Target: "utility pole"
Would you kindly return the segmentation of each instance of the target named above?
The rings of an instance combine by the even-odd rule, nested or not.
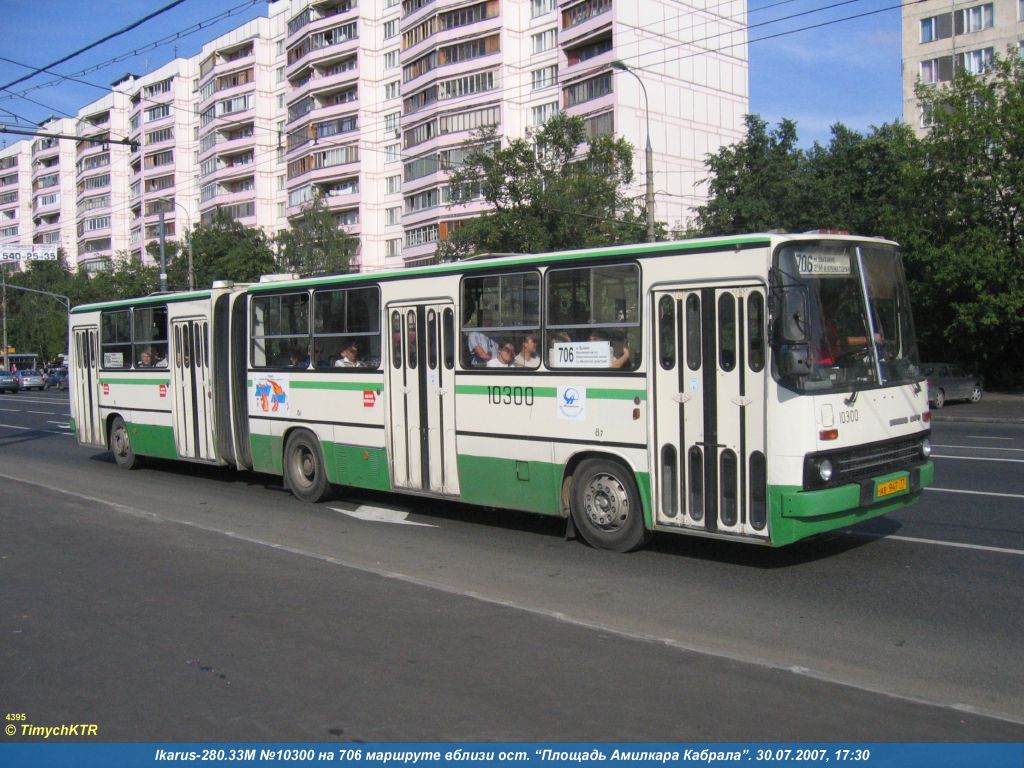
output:
[[[165,213],[162,205],[159,214],[159,233],[160,281],[160,292],[166,292],[167,288],[166,260],[165,249]]]
[[[655,201],[654,188],[653,153],[650,132],[650,119],[648,95],[643,81],[638,74],[621,60],[611,61],[612,68],[628,73],[634,76],[639,83],[643,93],[646,122],[645,172],[646,178],[646,220],[647,228],[646,235],[648,243],[656,241],[654,210]]]
[[[3,364],[4,370],[10,372],[8,357],[7,317],[6,284],[6,270],[4,266],[0,266],[0,280],[3,286],[2,299],[2,324]]]

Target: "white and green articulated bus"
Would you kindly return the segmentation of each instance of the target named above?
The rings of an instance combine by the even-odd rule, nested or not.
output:
[[[879,239],[826,234],[785,235],[772,233],[531,255],[507,255],[377,273],[301,279],[275,275],[253,284],[214,284],[213,289],[80,306],[71,311],[72,416],[82,445],[109,448],[120,466],[133,469],[142,456],[193,461],[279,475],[295,497],[315,503],[336,486],[406,493],[565,517],[595,547],[624,551],[639,547],[657,530],[780,546],[909,506],[932,481],[928,397],[922,381],[906,283],[897,244]]]

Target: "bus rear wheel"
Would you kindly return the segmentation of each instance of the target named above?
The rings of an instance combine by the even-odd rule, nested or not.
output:
[[[317,503],[327,498],[330,488],[320,446],[316,437],[305,431],[299,431],[291,436],[286,445],[284,460],[284,475],[286,485],[295,497],[304,502]]]
[[[111,425],[109,444],[117,465],[123,469],[131,470],[137,468],[141,463],[140,458],[136,455],[132,446],[130,436],[125,423],[121,417],[115,417]]]
[[[577,530],[586,542],[595,548],[621,552],[629,552],[645,544],[652,534],[644,528],[643,514],[638,492],[631,472],[617,462],[599,459],[592,459],[582,462],[574,474],[571,498],[571,513]]]

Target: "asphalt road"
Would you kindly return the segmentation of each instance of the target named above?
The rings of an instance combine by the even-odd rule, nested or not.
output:
[[[565,541],[557,520],[393,496],[367,496],[308,507],[292,499],[272,477],[162,462],[135,472],[121,472],[104,453],[77,447],[68,436],[65,395],[0,396],[0,473],[6,492],[0,522],[0,701],[40,722],[96,722],[103,740],[951,740],[1024,740],[1024,662],[1019,651],[1024,621],[1018,604],[1024,582],[1024,484],[1016,461],[1024,459],[1024,425],[936,422],[937,487],[916,507],[848,531],[778,550],[670,536],[659,536],[648,550],[622,557]]]

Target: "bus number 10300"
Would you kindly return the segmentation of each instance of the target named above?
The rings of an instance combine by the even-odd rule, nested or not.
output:
[[[489,403],[497,405],[506,404],[532,406],[534,403],[534,387],[506,386],[488,386],[488,397]]]

